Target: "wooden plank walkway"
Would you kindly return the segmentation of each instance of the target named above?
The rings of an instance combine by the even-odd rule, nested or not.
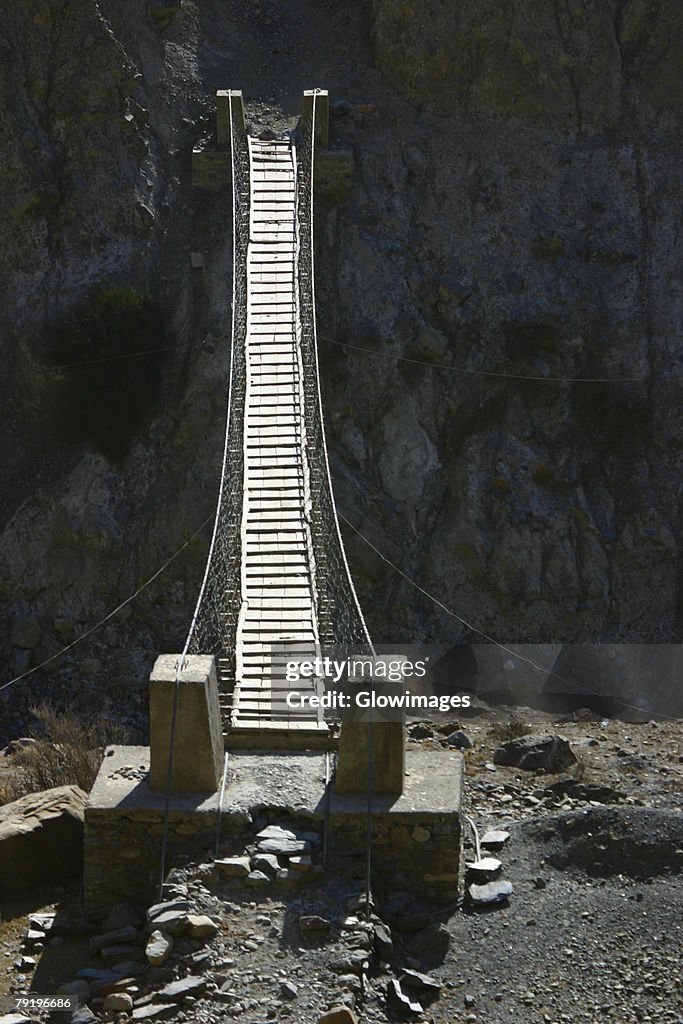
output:
[[[319,711],[291,712],[286,721],[273,714],[273,702],[290,689],[315,693],[316,680],[285,683],[283,644],[291,648],[289,657],[314,657],[319,650],[315,595],[315,574],[308,521],[312,504],[307,471],[303,409],[303,372],[300,358],[296,280],[296,181],[295,150],[289,142],[265,142],[249,137],[250,177],[250,238],[247,273],[246,404],[244,440],[244,495],[242,529],[242,601],[237,630],[235,682],[228,745],[258,745],[259,732],[272,746],[275,732],[281,733],[282,745],[305,746],[327,738],[328,730]]]

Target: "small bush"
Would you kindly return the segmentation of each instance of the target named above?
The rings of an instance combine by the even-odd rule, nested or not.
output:
[[[77,785],[87,793],[91,789],[100,766],[105,746],[111,742],[125,742],[125,730],[104,720],[87,721],[69,713],[58,713],[51,704],[46,703],[30,709],[37,722],[35,742],[12,756],[13,777],[6,779],[0,786],[0,803],[10,802],[28,794],[64,785]]]

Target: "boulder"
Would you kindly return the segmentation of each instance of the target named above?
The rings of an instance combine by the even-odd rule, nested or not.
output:
[[[559,735],[527,735],[508,741],[495,750],[493,757],[494,765],[517,767],[527,770],[535,770],[542,769],[551,773],[559,772],[576,763],[576,758],[568,742]]]
[[[0,894],[27,889],[81,875],[83,860],[83,821],[87,794],[77,786],[63,786],[38,793],[30,794],[0,808]]]

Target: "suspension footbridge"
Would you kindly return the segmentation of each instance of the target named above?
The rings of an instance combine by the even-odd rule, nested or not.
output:
[[[328,725],[316,711],[289,710],[283,697],[289,690],[319,692],[324,681],[315,675],[288,683],[283,661],[321,658],[340,649],[379,664],[358,602],[344,552],[331,483],[324,429],[316,339],[313,196],[319,106],[327,94],[307,92],[298,131],[290,138],[270,141],[247,135],[241,92],[223,92],[222,135],[229,146],[233,207],[232,337],[222,469],[213,533],[199,596],[182,654],[160,655],[150,676],[150,747],[108,748],[86,809],[84,894],[88,907],[109,906],[131,896],[130,862],[120,860],[121,837],[135,853],[135,880],[142,898],[149,898],[150,878],[159,878],[159,899],[163,899],[170,856],[221,847],[221,827],[252,850],[254,821],[264,813],[279,823],[284,807],[308,823],[320,822],[324,857],[364,850],[366,904],[369,908],[372,871],[402,888],[424,890],[429,898],[452,899],[457,891],[462,757],[458,752],[414,751],[408,773],[402,720],[344,719],[334,759]],[[123,864],[123,872],[112,873],[111,864]]]
[[[255,745],[260,737],[269,745],[314,745],[328,737],[329,729],[318,710],[285,712],[286,689],[318,691],[322,681],[314,677],[288,684],[284,672],[285,660],[319,657],[322,647],[345,644],[370,653],[371,645],[345,557],[332,491],[324,428],[316,338],[313,193],[316,145],[325,93],[317,89],[304,94],[303,115],[294,137],[267,142],[247,135],[241,92],[225,93],[233,199],[233,275],[231,357],[224,454],[217,511],[205,575],[185,649],[186,653],[216,656],[223,724],[232,745]]]

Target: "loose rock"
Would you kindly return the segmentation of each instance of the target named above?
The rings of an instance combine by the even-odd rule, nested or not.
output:
[[[259,853],[267,853],[274,854],[278,856],[288,856],[309,853],[312,845],[307,841],[293,838],[291,839],[264,839],[259,842],[258,847]]]
[[[128,926],[107,933],[102,935],[92,937],[89,944],[91,953],[97,953],[104,947],[130,943],[135,941],[138,937],[138,930],[129,924]]]
[[[176,1015],[178,1011],[178,1007],[174,1002],[167,1004],[152,1004],[135,1008],[132,1013],[132,1021],[153,1021],[166,1019]]]
[[[133,999],[127,992],[118,992],[106,995],[103,1004],[103,1009],[107,1012],[131,1012],[133,1005]]]
[[[249,857],[232,857],[219,859],[214,862],[215,867],[223,874],[231,877],[244,878],[249,874],[251,869]]]
[[[350,1008],[345,1006],[336,1006],[325,1013],[318,1019],[318,1024],[359,1024],[358,1018],[354,1011]]]
[[[261,872],[271,877],[275,875],[279,869],[280,865],[276,856],[272,854],[264,854],[257,854],[251,861],[251,865],[253,870]]]
[[[126,944],[124,945],[117,945],[101,948],[100,954],[105,963],[109,965],[120,964],[126,962],[136,961],[143,958],[143,951],[140,947]]]
[[[202,993],[206,989],[207,980],[202,977],[194,977],[190,976],[173,982],[165,986],[154,996],[161,1001],[167,1001],[180,1002],[187,996],[195,996]]]
[[[510,838],[510,833],[503,830],[494,830],[486,831],[481,839],[480,843],[482,847],[486,847],[492,849],[498,849],[504,845]]]
[[[183,911],[170,910],[159,914],[148,924],[148,929],[151,931],[159,930],[175,937],[182,935],[187,929],[188,925],[188,914]]]
[[[217,934],[219,929],[218,924],[209,917],[205,915],[194,915],[190,914],[187,918],[188,928],[190,935],[194,938],[202,939],[209,938]]]
[[[331,926],[330,921],[318,915],[304,915],[299,917],[299,926],[302,932],[307,935],[320,935],[328,933]]]
[[[513,884],[506,880],[497,880],[482,885],[472,884],[467,887],[467,896],[470,903],[474,905],[488,905],[498,903],[506,902],[513,893]]]
[[[148,922],[152,922],[163,914],[171,912],[182,912],[186,913],[190,911],[190,903],[186,900],[173,900],[152,905],[147,912],[147,918]]]
[[[466,869],[467,880],[479,884],[485,883],[493,880],[498,877],[502,868],[502,862],[494,857],[486,857],[479,860],[467,864]]]
[[[568,742],[558,735],[547,734],[518,737],[505,743],[494,751],[493,760],[496,765],[516,767],[526,770],[534,770],[543,769],[548,772],[559,772],[576,763],[576,759]]]
[[[472,741],[463,730],[458,730],[447,737],[446,744],[460,750],[470,749],[473,745]]]
[[[174,944],[171,936],[159,930],[155,930],[150,936],[146,945],[145,954],[149,963],[154,966],[162,966],[172,953]]]
[[[391,978],[387,987],[387,1000],[388,1004],[401,1013],[423,1014],[424,1008],[421,1003],[408,994],[404,992],[398,980]]]
[[[414,970],[404,968],[401,972],[400,980],[402,985],[411,988],[424,991],[433,995],[438,994],[442,988],[441,984],[430,976]]]
[[[374,945],[375,953],[381,961],[388,962],[391,960],[393,953],[393,943],[391,933],[388,927],[383,922],[379,922],[374,925]]]
[[[248,886],[256,888],[270,884],[271,880],[269,875],[259,870],[252,870],[246,878],[246,883]]]

